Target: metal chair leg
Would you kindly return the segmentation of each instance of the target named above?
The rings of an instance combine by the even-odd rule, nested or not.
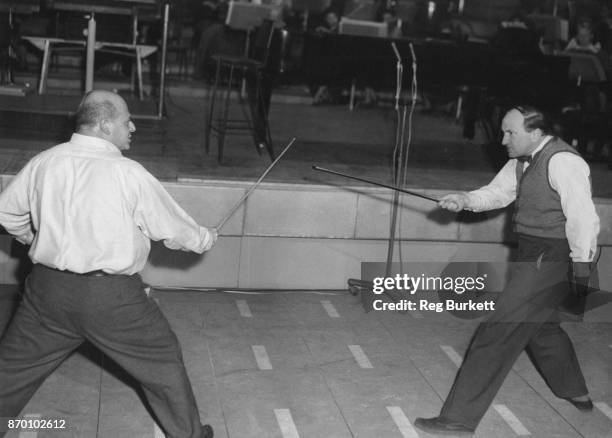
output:
[[[210,138],[214,116],[214,108],[217,90],[218,85],[220,76],[220,61],[217,61],[216,71],[214,84],[212,90],[209,103],[208,118],[205,126],[204,143],[205,151],[207,155],[209,154]]]
[[[138,85],[139,100],[143,101],[144,97],[143,83],[142,72],[142,62],[141,55],[140,55],[138,47],[136,49],[136,66]]]
[[[244,114],[248,125],[248,130],[250,131],[254,146],[258,154],[261,155],[261,144],[265,139],[260,138],[259,128],[261,123],[260,116],[260,88],[259,73],[258,71],[246,70],[244,73],[244,77],[249,79],[249,90],[247,102],[248,111]]]
[[[38,90],[38,94],[43,94],[46,92],[47,74],[48,76],[50,57],[50,50],[51,52],[50,41],[46,38],[44,44],[43,58],[41,68],[40,78]]]
[[[225,105],[223,117],[220,121],[218,131],[218,162],[221,163],[223,158],[223,150],[228,121],[229,111],[230,98],[233,76],[234,68],[231,64],[225,100]]]
[[[260,76],[257,73],[257,90],[258,104],[261,110],[262,120],[263,125],[265,132],[265,146],[271,159],[273,160],[275,159],[270,128],[269,126],[268,111],[267,111],[262,92]]]

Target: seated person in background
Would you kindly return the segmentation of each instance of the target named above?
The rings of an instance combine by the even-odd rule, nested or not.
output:
[[[339,27],[339,16],[337,12],[328,8],[323,15],[324,19],[322,23],[315,28],[315,32],[320,33],[338,33]]]
[[[595,56],[601,63],[603,69],[609,71],[609,63],[607,55],[602,49],[600,42],[595,40],[591,21],[584,19],[578,21],[576,35],[570,40],[565,49],[566,52],[573,52],[582,53]],[[601,91],[599,83],[594,82],[585,84],[584,88],[587,107],[586,109],[591,112],[600,112],[605,110],[607,102],[605,93]],[[588,102],[596,104],[589,107]]]
[[[576,35],[570,40],[565,49],[568,52],[577,52],[595,55],[600,61],[608,76],[611,74],[611,65],[608,51],[606,51],[606,45],[602,46],[602,42],[599,38],[607,38],[605,33],[600,30],[597,32],[598,38],[596,36],[594,23],[589,18],[585,18],[578,21],[576,32]]]
[[[594,42],[594,37],[591,24],[587,21],[582,21],[578,23],[576,36],[571,39],[565,49],[567,51],[577,51],[598,54],[601,52],[601,44],[598,42]]]
[[[587,114],[589,123],[589,135],[581,141],[578,147],[584,155],[590,158],[600,158],[604,155],[609,155],[605,129],[598,121],[603,116],[607,108],[607,96],[604,90],[606,86],[605,82],[583,82],[578,88],[579,92],[578,99],[583,114]],[[609,61],[607,55],[603,50],[599,41],[595,41],[592,22],[586,18],[578,22],[575,36],[571,39],[566,47],[565,52],[576,52],[591,55],[600,60],[603,67],[609,75]]]

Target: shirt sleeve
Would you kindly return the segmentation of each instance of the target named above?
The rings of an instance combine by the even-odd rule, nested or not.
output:
[[[600,221],[595,209],[592,199],[589,165],[580,157],[572,153],[559,152],[549,159],[549,182],[552,188],[559,194],[562,209],[566,218],[566,235],[570,248],[570,256],[574,262],[589,262],[593,260],[597,249],[597,238],[600,228]]]
[[[138,175],[138,191],[134,201],[136,206],[134,214],[136,223],[144,234],[152,240],[162,240],[167,248],[177,249],[202,253],[210,249],[213,244],[213,237],[207,228],[199,225],[182,209],[164,188],[161,183],[144,169]]]
[[[31,169],[31,165],[29,162],[12,180],[6,188],[0,194],[0,223],[5,229],[9,233],[15,237],[20,242],[27,245],[31,244],[34,238],[30,212],[31,208],[28,194]]]
[[[516,176],[515,171],[517,159],[510,159],[493,179],[489,184],[474,191],[468,193],[468,200],[466,209],[471,211],[478,212],[503,208],[507,206],[515,200],[516,196]]]

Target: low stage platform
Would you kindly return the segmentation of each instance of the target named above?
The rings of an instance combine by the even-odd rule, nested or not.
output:
[[[0,111],[7,112],[63,115],[73,115],[79,102],[82,97],[75,95],[39,94],[35,92],[31,92],[23,96],[10,96],[0,95]],[[156,116],[157,107],[155,101],[149,99],[145,100],[141,100],[127,96],[125,98],[133,116],[135,119],[150,118]]]
[[[297,138],[296,144],[268,176],[266,181],[313,184],[327,183],[360,186],[359,182],[347,182],[311,171],[311,165],[321,165],[390,184],[391,157],[395,140],[396,112],[390,107],[368,108],[358,107],[352,112],[345,106],[312,106],[308,97],[289,96],[281,91],[274,95],[270,113],[270,125],[275,148],[278,153],[293,136]],[[136,123],[137,132],[133,137],[131,150],[125,154],[141,162],[158,178],[169,181],[184,179],[246,181],[256,179],[271,162],[266,154],[258,155],[250,136],[228,136],[223,164],[216,161],[216,139],[212,138],[210,155],[204,154],[203,135],[207,104],[206,89],[200,82],[188,86],[170,86],[166,95],[165,118],[155,121],[156,102],[152,100],[142,101],[125,95]],[[462,127],[451,114],[441,111],[425,111],[417,106],[412,125],[412,140],[409,150],[407,187],[427,189],[469,190],[486,183],[506,159],[505,150],[498,144],[487,144],[480,131],[472,141],[462,140]],[[5,158],[0,161],[0,173],[11,174],[17,172],[29,156],[69,137],[72,127],[71,117],[79,101],[79,96],[51,94],[45,95],[30,94],[26,97],[0,96],[0,152]],[[612,198],[611,172],[606,163],[592,163],[594,195],[598,197]],[[234,103],[230,109],[238,114],[239,108]]]

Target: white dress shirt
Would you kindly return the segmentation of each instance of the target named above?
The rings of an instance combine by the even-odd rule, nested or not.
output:
[[[600,229],[598,216],[592,201],[589,166],[582,158],[575,154],[567,152],[560,152],[550,157],[548,172],[550,186],[559,194],[562,209],[566,219],[565,231],[571,251],[570,256],[574,262],[592,262],[597,249],[597,237]],[[506,207],[516,199],[517,184],[515,171],[517,159],[510,159],[488,185],[468,193],[468,210],[478,212]],[[536,149],[531,153],[532,157],[541,150],[552,137],[546,136]],[[528,167],[530,163],[525,162],[523,170]]]
[[[136,162],[123,156],[117,147],[103,139],[74,133],[70,141],[56,146],[35,156],[14,178],[9,185],[0,195],[0,224],[22,243],[31,245],[29,254],[32,261],[57,269],[83,273],[99,269],[112,274],[132,274],[141,271],[147,260],[150,249],[150,240],[163,240],[167,248],[187,250],[202,253],[213,245],[212,234],[204,227],[199,226],[169,195],[158,180]]]

